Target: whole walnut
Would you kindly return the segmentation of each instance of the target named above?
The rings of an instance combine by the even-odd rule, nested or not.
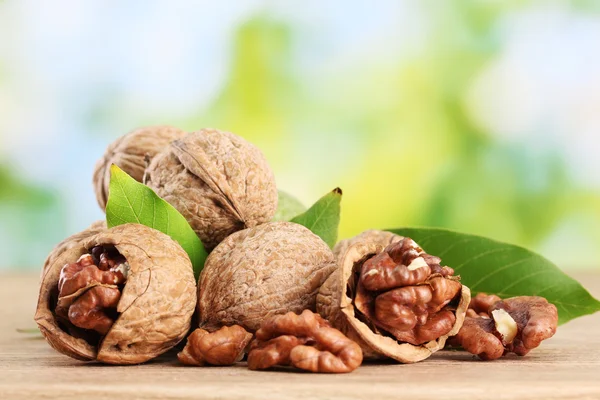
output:
[[[112,163],[116,165],[136,180],[140,182],[142,181],[145,169],[148,161],[167,146],[170,142],[183,136],[186,132],[177,128],[169,126],[151,126],[137,129],[117,139],[109,145],[104,154],[97,162],[95,168],[93,176],[93,182],[97,200],[100,207],[105,210],[108,197],[109,184],[110,180],[110,167]]]
[[[41,285],[35,318],[40,330],[50,345],[58,351],[75,359],[87,361],[93,360],[110,364],[135,364],[144,362],[165,352],[181,341],[189,330],[196,303],[196,288],[190,259],[180,245],[168,236],[154,229],[138,224],[124,224],[101,232],[90,237],[64,252],[49,266]]]
[[[42,268],[41,279],[49,266],[61,255],[66,251],[78,245],[84,240],[107,229],[105,220],[100,220],[91,224],[89,227],[82,231],[74,234],[65,239],[53,248],[52,252],[47,257]]]
[[[334,256],[327,244],[305,227],[291,222],[272,222],[237,232],[229,236],[210,253],[200,277],[198,288],[200,327],[210,332],[214,331],[223,326],[239,325],[251,332],[255,332],[266,318],[291,311],[298,313],[306,309],[315,310],[316,295],[321,285],[335,268]]]
[[[447,338],[457,333],[463,323],[470,299],[470,290],[461,284],[451,268],[440,265],[440,258],[425,253],[412,239],[391,234],[372,232],[361,235],[351,243],[341,244],[337,268],[322,286],[317,297],[317,311],[336,328],[361,346],[365,358],[377,358],[388,357],[404,363],[421,361],[444,347]]]
[[[147,169],[144,181],[150,187],[161,197],[174,206],[188,221],[207,249],[211,249],[233,232],[252,227],[270,221],[274,215],[277,208],[278,196],[273,173],[259,149],[234,134],[213,129],[204,129],[187,135],[173,142],[162,152],[155,157]]]

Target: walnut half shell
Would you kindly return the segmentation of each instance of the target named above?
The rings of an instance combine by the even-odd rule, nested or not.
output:
[[[196,291],[191,263],[185,251],[170,237],[158,231],[139,224],[125,224],[104,231],[87,239],[60,255],[48,268],[41,285],[35,319],[43,335],[53,348],[62,353],[79,360],[89,361],[94,360],[111,364],[135,364],[144,362],[165,352],[181,341],[189,330],[196,301]],[[125,259],[128,265],[127,277],[116,307],[116,319],[105,335],[98,337],[98,333],[77,327],[57,316],[57,309],[61,272],[77,260],[90,256],[90,252],[98,246],[107,246],[116,249]],[[115,286],[96,283],[81,290],[77,294],[93,294],[92,290]]]
[[[444,347],[447,338],[456,334],[462,326],[470,299],[470,291],[464,284],[458,293],[457,304],[452,309],[454,323],[446,334],[422,344],[412,344],[400,341],[390,334],[386,332],[359,312],[355,303],[358,288],[360,272],[365,261],[383,252],[390,243],[395,243],[403,239],[403,237],[369,233],[350,243],[344,244],[338,255],[338,266],[321,288],[317,298],[317,311],[334,326],[360,345],[366,358],[374,359],[388,357],[404,363],[411,363],[421,361]]]

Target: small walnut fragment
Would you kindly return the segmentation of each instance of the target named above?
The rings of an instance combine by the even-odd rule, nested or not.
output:
[[[353,371],[362,363],[363,356],[360,346],[335,329],[323,318],[309,310],[305,310],[299,315],[292,312],[265,320],[256,334],[256,338],[252,343],[248,358],[248,367],[253,370],[261,370],[270,368],[274,366],[291,366],[312,372],[327,373],[345,373]]]
[[[210,333],[203,329],[199,328],[194,331],[188,338],[185,348],[177,355],[180,362],[187,365],[202,366],[208,365],[223,366],[232,365],[239,361],[243,358],[245,349],[253,335],[237,324],[229,327],[225,326],[214,332]]]
[[[61,269],[58,284],[58,303],[56,309],[56,314],[77,327],[92,330],[102,335],[106,335],[114,323],[114,319],[111,314],[115,315],[117,306],[120,299],[123,286],[126,281],[130,267],[124,257],[113,247],[95,246],[88,254],[84,254],[74,263],[67,264]]]
[[[472,298],[467,311],[467,317],[476,317],[478,316],[486,318],[490,317],[488,310],[496,303],[502,299],[498,296],[494,295],[493,294],[489,295],[485,293],[479,293],[474,297]]]
[[[42,333],[53,348],[62,353],[80,360],[89,361],[93,360],[111,364],[135,364],[144,362],[165,352],[181,341],[189,330],[196,301],[196,290],[191,263],[188,256],[179,244],[163,233],[139,224],[126,224],[104,230],[80,242],[64,252],[48,267],[41,284],[35,319]]]
[[[478,355],[482,360],[493,360],[512,352],[522,357],[540,345],[542,341],[553,336],[556,331],[558,320],[558,314],[555,306],[542,297],[532,296],[522,296],[501,300],[497,296],[480,293],[472,300],[470,312],[458,334],[449,343],[454,346],[460,346],[470,353]]]

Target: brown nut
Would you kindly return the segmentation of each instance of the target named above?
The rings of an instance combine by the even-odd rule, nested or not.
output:
[[[110,180],[110,167],[112,163],[116,165],[136,180],[142,182],[145,169],[149,160],[166,147],[170,142],[183,136],[186,132],[170,126],[151,126],[137,129],[117,139],[109,145],[101,159],[98,160],[95,166],[93,177],[93,183],[98,203],[102,210],[105,210],[108,197],[108,192]]]
[[[253,335],[237,324],[229,327],[225,326],[214,332],[210,333],[205,330],[198,328],[188,337],[186,345],[182,351],[178,354],[178,358],[181,363],[188,365],[202,366],[207,365],[223,366],[232,365],[239,361],[243,358],[245,348],[251,340]]]
[[[475,317],[480,316],[485,318],[489,318],[490,316],[488,313],[489,309],[496,303],[502,299],[495,295],[489,295],[485,293],[481,292],[472,298],[467,311],[467,317]]]
[[[523,356],[540,345],[542,341],[553,336],[556,331],[558,320],[558,314],[555,306],[542,297],[532,296],[521,296],[492,302],[500,297],[480,293],[475,298],[473,313],[474,317],[467,317],[463,326],[456,336],[449,341],[450,345],[463,347],[466,351],[477,355],[484,360],[494,360],[510,352]],[[485,305],[489,305],[487,310],[483,312]]]
[[[327,244],[305,227],[291,222],[273,222],[237,232],[229,236],[210,253],[200,277],[198,292],[199,300],[200,328],[213,331],[225,325],[240,325],[251,332],[256,331],[263,320],[277,314],[282,314],[289,311],[300,312],[305,309],[315,310],[316,296],[320,286],[335,268],[334,256]]]
[[[68,250],[79,245],[82,241],[107,229],[105,220],[101,220],[93,223],[89,227],[82,231],[70,236],[55,246],[44,262],[41,274],[41,279],[49,266],[61,255]]]
[[[339,331],[331,327],[329,323],[318,315],[308,310],[304,310],[300,315],[290,312],[283,315],[278,315],[264,321],[260,328],[256,333],[256,338],[252,343],[248,358],[248,367],[253,370],[267,369],[277,365],[290,365],[307,371],[325,373],[345,373],[353,371],[362,363],[362,352],[360,346],[346,337]]]
[[[167,235],[142,225],[134,224],[125,224],[104,231],[86,239],[76,246],[64,252],[49,267],[42,281],[35,318],[40,330],[49,343],[59,352],[83,361],[94,360],[111,364],[135,364],[144,362],[161,354],[173,347],[184,338],[189,329],[196,300],[196,291],[191,262],[183,249]]]
[[[173,142],[165,150],[155,157],[147,169],[144,180],[157,194],[170,203],[186,218],[207,249],[211,249],[232,233],[242,229],[253,227],[271,220],[277,208],[278,196],[273,173],[259,149],[234,134],[213,129],[204,129],[189,134]]]
[[[389,357],[404,363],[416,362],[427,358],[435,352],[443,348],[447,338],[456,334],[462,325],[470,299],[470,291],[453,276],[453,269],[439,266],[439,258],[428,255],[409,238],[385,236],[385,240],[377,240],[383,235],[375,235],[375,241],[357,240],[347,246],[338,256],[338,267],[321,287],[317,300],[317,309],[331,324],[360,345],[366,358]]]

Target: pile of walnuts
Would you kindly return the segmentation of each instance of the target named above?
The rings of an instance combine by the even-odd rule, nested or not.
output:
[[[236,135],[211,128],[189,133],[167,125],[137,129],[111,143],[95,168],[93,180],[98,203],[104,210],[109,197],[110,165],[115,164],[139,182],[143,182],[182,214],[210,253],[197,283],[194,278],[190,259],[181,246],[167,235],[146,226],[129,223],[110,228],[101,220],[60,243],[49,255],[44,264],[35,320],[49,344],[60,352],[79,360],[118,364],[140,364],[168,351],[187,337],[187,342],[177,356],[181,364],[226,366],[245,360],[249,369],[291,368],[322,373],[347,373],[359,367],[364,359],[391,358],[406,364],[422,360],[449,344],[461,347],[487,361],[511,352],[523,356],[555,333],[557,322],[556,308],[540,297],[520,297],[505,299],[480,293],[473,299],[452,268],[443,265],[440,258],[426,253],[414,240],[382,231],[368,231],[337,244],[333,250],[308,228],[292,222],[273,222],[279,197],[273,173],[260,150]]]

